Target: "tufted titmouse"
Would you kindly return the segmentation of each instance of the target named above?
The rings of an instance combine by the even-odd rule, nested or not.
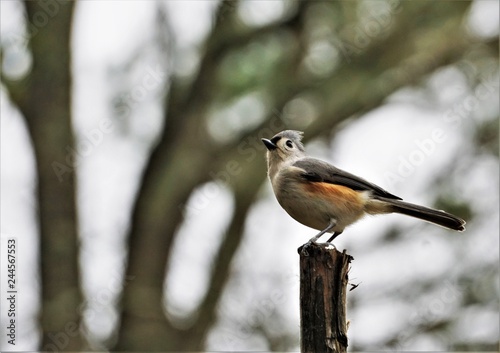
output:
[[[343,232],[345,228],[359,219],[366,214],[374,215],[378,214],[399,213],[418,218],[453,230],[464,231],[465,221],[449,213],[405,202],[400,198],[386,191],[380,187],[352,174],[339,169],[323,161],[309,157],[305,153],[304,148],[301,142],[303,132],[286,130],[277,134],[270,139],[261,139],[267,148],[268,174],[275,194],[278,201],[288,214],[300,223],[321,231],[309,241],[315,242],[324,234],[328,232],[334,234],[328,239],[329,243],[337,236]]]

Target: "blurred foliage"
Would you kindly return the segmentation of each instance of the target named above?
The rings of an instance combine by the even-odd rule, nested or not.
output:
[[[499,152],[500,148],[499,143],[499,133],[500,129],[499,122],[499,117],[493,117],[495,118],[486,121],[481,124],[477,129],[474,136],[475,140],[475,144],[482,150],[487,153],[489,153],[499,158]]]
[[[211,335],[222,335],[219,325],[227,325],[230,338],[243,332],[257,348],[277,351],[296,350],[298,328],[287,321],[289,316],[280,305],[263,306],[264,315],[238,295],[241,314],[219,311],[225,295],[237,293],[234,289],[240,275],[233,267],[245,235],[249,215],[263,195],[261,191],[266,178],[261,139],[286,128],[305,130],[306,142],[315,139],[329,141],[347,127],[393,99],[415,106],[444,111],[445,121],[465,133],[456,154],[438,170],[427,193],[435,198],[435,206],[465,218],[476,233],[475,225],[494,216],[484,213],[483,199],[471,197],[463,185],[473,172],[499,173],[488,165],[491,157],[498,164],[498,106],[485,106],[498,91],[498,36],[480,36],[470,25],[471,8],[478,4],[470,1],[300,1],[251,2],[227,1],[213,2],[211,25],[201,42],[187,47],[177,42],[170,11],[175,4],[158,2],[155,30],[121,66],[110,68],[108,75],[115,88],[109,106],[123,137],[133,138],[136,127],[150,124],[149,132],[138,136],[148,153],[138,185],[126,233],[127,247],[125,277],[135,279],[124,286],[119,300],[116,329],[108,339],[96,343],[94,337],[76,338],[72,350],[97,346],[120,351],[203,351]],[[49,320],[79,307],[78,222],[75,215],[67,216],[75,208],[73,180],[63,191],[49,163],[66,158],[66,147],[74,148],[79,140],[70,127],[70,37],[73,14],[70,8],[66,8],[26,41],[34,61],[21,79],[11,79],[2,61],[2,84],[24,116],[36,152],[41,232],[43,283],[41,315],[42,348],[50,344],[53,334],[62,331],[68,318]],[[470,308],[498,312],[498,264],[489,258],[484,264],[473,258],[467,265],[457,263],[448,274],[415,280],[408,286],[404,277],[374,290],[354,290],[350,307],[354,314],[365,311],[363,304],[379,300],[404,303],[417,318],[409,318],[394,335],[380,339],[374,347],[360,338],[354,340],[353,350],[406,349],[415,343],[432,341],[439,347],[455,350],[493,349],[496,343],[467,338],[462,342],[460,327]],[[184,225],[198,216],[195,196],[219,184],[231,195],[233,210],[209,261],[207,285],[196,309],[182,316],[170,315],[167,295],[176,241]],[[162,113],[159,123],[147,119],[152,113],[143,108],[158,101],[145,102],[134,94],[142,68],[154,61],[158,57],[164,74],[151,95],[163,101],[155,106]],[[391,227],[380,237],[378,247],[400,252],[409,242],[407,235],[421,228]],[[425,304],[451,287],[458,292],[447,304],[456,311],[433,318]],[[466,84],[449,87],[447,82],[429,83],[442,69],[451,69],[465,78]],[[25,1],[27,27],[45,7],[43,2]],[[459,99],[440,103],[437,89],[461,90]],[[465,247],[455,239],[449,240],[450,253],[457,258],[466,258]],[[54,299],[54,293],[73,293],[66,302]],[[1,60],[10,55],[8,43],[2,42]],[[62,269],[71,272],[71,281],[59,281]],[[405,99],[393,97],[406,89],[412,93]],[[365,257],[375,253],[370,242],[364,250]],[[58,231],[61,217],[70,230]],[[269,277],[264,277],[251,285],[257,289]],[[63,248],[45,246],[56,239]],[[270,282],[279,289],[282,284],[271,278]],[[51,256],[62,261],[55,264],[48,260]],[[214,198],[205,192],[208,205]],[[52,251],[61,249],[62,257]]]
[[[458,199],[451,195],[439,195],[438,199],[434,202],[434,208],[441,210],[446,210],[451,213],[456,215],[466,220],[473,219],[474,217],[473,211],[471,208],[470,204],[462,199]]]

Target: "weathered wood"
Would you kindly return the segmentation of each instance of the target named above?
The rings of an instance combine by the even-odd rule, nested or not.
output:
[[[348,346],[346,312],[346,297],[348,278],[349,264],[353,258],[344,251],[340,252],[330,244],[323,244],[307,243],[298,249],[300,257],[300,298],[301,330],[301,353],[315,353],[319,352],[332,353],[339,353],[346,352]]]

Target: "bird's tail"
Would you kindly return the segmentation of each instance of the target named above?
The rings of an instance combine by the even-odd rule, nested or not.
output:
[[[426,221],[457,231],[464,231],[466,222],[462,219],[444,211],[433,209],[399,200],[383,198],[376,198],[389,204],[389,211],[414,217]]]

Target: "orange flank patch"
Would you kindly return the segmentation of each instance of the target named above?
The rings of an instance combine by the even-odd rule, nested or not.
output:
[[[328,199],[332,201],[342,201],[342,203],[346,203],[356,205],[363,207],[365,202],[361,193],[354,190],[348,187],[340,185],[323,182],[309,182],[305,183],[305,187],[306,191],[317,197]]]

